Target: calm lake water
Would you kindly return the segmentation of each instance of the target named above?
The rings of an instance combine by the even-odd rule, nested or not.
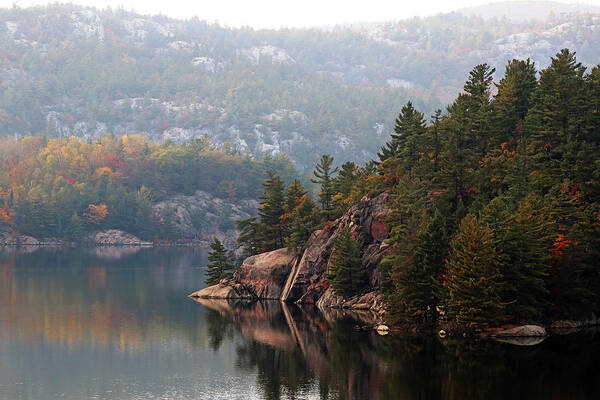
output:
[[[197,249],[98,248],[94,249],[0,249],[0,399],[357,399],[600,399],[600,338],[594,331],[550,338],[535,346],[521,346],[492,342],[441,342],[437,339],[399,336],[380,337],[374,332],[355,332],[351,321],[339,321],[310,309],[269,302],[234,307],[219,301],[199,303],[187,298],[187,294],[203,286],[205,253]]]

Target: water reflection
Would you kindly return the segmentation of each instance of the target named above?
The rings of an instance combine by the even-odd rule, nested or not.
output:
[[[600,375],[596,363],[600,356],[599,340],[594,332],[584,332],[550,339],[530,347],[493,342],[441,341],[434,337],[396,336],[379,337],[376,333],[354,330],[356,322],[348,316],[334,312],[323,314],[311,308],[268,302],[254,303],[188,299],[185,295],[202,286],[205,253],[194,249],[142,249],[138,248],[56,249],[8,248],[0,251],[0,398],[15,399],[93,398],[114,399],[230,399],[294,399],[480,399],[528,398],[535,399],[594,399],[600,391]]]

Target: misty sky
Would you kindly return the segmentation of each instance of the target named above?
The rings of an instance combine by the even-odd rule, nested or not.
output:
[[[128,10],[132,9],[143,14],[162,14],[177,18],[188,18],[196,15],[202,20],[217,21],[224,25],[235,27],[245,25],[262,28],[322,26],[356,22],[381,21],[411,17],[432,15],[442,12],[447,12],[464,7],[488,4],[494,0],[352,0],[197,0],[76,0],[72,3],[102,8],[109,6],[113,8],[123,7]],[[15,4],[24,7],[34,4],[47,4],[49,1],[31,0],[0,0],[0,7],[9,7]],[[600,5],[600,0],[584,0],[577,3]],[[557,0],[568,4],[574,1]]]

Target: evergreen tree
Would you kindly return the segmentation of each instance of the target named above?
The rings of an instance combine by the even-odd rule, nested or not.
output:
[[[355,163],[348,161],[343,164],[339,170],[338,175],[333,179],[334,193],[341,193],[344,197],[349,196],[352,189],[355,185],[358,173],[358,167]]]
[[[331,269],[329,273],[330,282],[335,292],[345,296],[352,296],[358,294],[368,282],[368,274],[366,270],[362,268],[361,247],[361,243],[351,237],[350,227],[344,227],[334,242],[334,248],[331,257]]]
[[[481,221],[490,227],[498,250],[502,258],[502,276],[503,288],[501,292],[502,302],[506,304],[506,310],[513,320],[520,321],[542,320],[546,314],[549,304],[547,300],[549,294],[547,287],[549,252],[552,240],[551,235],[551,223],[540,199],[533,195],[529,195],[520,205],[515,213],[511,211],[508,204],[500,197],[496,198],[489,203],[482,212]]]
[[[259,197],[260,203],[258,212],[259,220],[258,230],[260,231],[260,239],[262,251],[271,251],[285,246],[283,228],[281,223],[281,219],[284,214],[285,197],[284,192],[284,184],[278,175],[273,172],[268,172],[268,178],[263,185],[264,189],[264,195]]]
[[[77,213],[73,213],[69,219],[65,231],[65,235],[68,239],[72,240],[76,240],[80,239],[84,231],[84,225],[83,221]]]
[[[394,131],[395,133],[391,135],[391,140],[383,146],[378,156],[381,163],[392,157],[399,157],[404,167],[410,170],[418,160],[421,137],[426,132],[426,126],[423,114],[414,108],[413,104],[409,101],[406,105],[402,107],[401,111],[395,122]]]
[[[236,221],[236,228],[238,232],[238,236],[237,241],[238,245],[241,249],[244,256],[250,256],[259,254],[263,249],[261,233],[259,229],[259,225],[257,221],[257,217],[252,217],[250,218]]]
[[[303,198],[306,193],[302,184],[298,179],[294,179],[288,187],[286,194],[286,202],[285,209],[286,213],[291,213],[299,205]]]
[[[538,86],[533,96],[533,105],[527,116],[526,123],[527,132],[530,136],[531,172],[531,182],[542,196],[554,185],[561,185],[565,178],[577,182],[586,182],[595,167],[590,161],[579,158],[588,150],[585,141],[587,135],[585,115],[589,107],[584,78],[585,68],[576,59],[575,54],[564,49],[553,58],[550,66],[541,72]],[[587,157],[594,157],[590,153]]]
[[[468,112],[463,117],[463,124],[469,140],[469,146],[476,161],[480,157],[486,154],[488,150],[490,142],[490,126],[491,104],[490,100],[491,86],[495,69],[484,63],[476,66],[470,73],[467,81],[464,86],[464,91],[468,94],[463,98],[466,103],[466,109]]]
[[[448,254],[449,249],[449,245],[445,230],[445,222],[443,216],[437,209],[434,214],[430,219],[424,231],[419,235],[415,255],[415,259],[419,274],[418,278],[415,283],[419,290],[418,296],[421,300],[422,308],[427,322],[434,323],[437,316],[436,309],[446,297],[446,292],[442,284],[442,277],[444,270],[445,260]]]
[[[516,136],[518,126],[525,118],[530,107],[532,94],[537,86],[536,72],[534,63],[527,59],[526,61],[518,60],[512,60],[508,62],[504,76],[497,85],[497,92],[493,102],[493,109],[494,113],[491,117],[494,133],[496,145],[509,141],[511,138]]]
[[[327,155],[323,155],[317,164],[313,173],[315,178],[310,181],[317,184],[320,186],[319,197],[319,201],[321,205],[321,210],[325,221],[329,221],[333,217],[334,211],[332,198],[333,199],[334,194],[333,179],[333,175],[337,172],[337,168],[332,168],[333,157]]]
[[[207,265],[205,282],[208,286],[218,284],[220,280],[226,278],[231,277],[233,268],[229,261],[227,250],[218,238],[215,238],[210,244],[211,250],[208,254],[208,259],[209,263]]]
[[[451,244],[451,252],[446,264],[447,271],[444,278],[444,284],[448,291],[448,311],[454,316],[459,324],[474,328],[480,328],[504,322],[504,305],[501,301],[501,257],[496,249],[491,229],[478,221],[475,217],[468,215],[462,221],[458,232]]]
[[[318,228],[319,220],[318,209],[314,201],[305,194],[296,208],[292,212],[290,219],[289,229],[290,233],[286,240],[286,246],[299,252],[304,250],[306,242],[314,230]]]

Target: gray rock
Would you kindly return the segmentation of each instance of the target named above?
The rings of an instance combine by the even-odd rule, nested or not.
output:
[[[501,331],[497,331],[490,335],[492,337],[544,337],[548,335],[545,328],[541,326],[537,325],[525,325]]]

